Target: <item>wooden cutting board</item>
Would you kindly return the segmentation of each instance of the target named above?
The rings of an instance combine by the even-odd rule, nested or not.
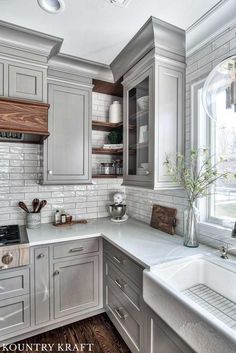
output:
[[[173,235],[175,234],[176,220],[177,209],[173,208],[166,207],[154,204],[153,206],[151,222],[151,227],[158,229],[169,234]]]

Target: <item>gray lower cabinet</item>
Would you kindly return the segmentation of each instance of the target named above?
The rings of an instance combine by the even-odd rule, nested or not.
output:
[[[146,351],[145,346],[145,320],[144,305],[142,297],[142,274],[143,268],[115,247],[107,242],[104,242],[104,305],[107,313],[113,323],[130,349],[132,353],[143,353]]]
[[[0,336],[2,336],[10,334],[15,333],[26,328],[30,326],[30,308],[29,293],[28,295],[11,298],[0,301]]]
[[[44,183],[53,184],[64,183],[62,184],[88,183],[91,179],[91,169],[90,165],[91,151],[91,87],[74,86],[50,83],[48,87],[49,94],[48,101],[50,105],[49,114],[49,129],[50,135],[44,146]]]
[[[194,351],[174,333],[172,329],[168,326],[150,309],[147,306],[145,310],[147,315],[147,353],[194,353]]]
[[[50,320],[50,279],[49,256],[49,247],[43,247],[41,248],[33,248],[34,268],[34,279],[33,288],[34,310],[34,321],[35,325],[39,325]]]
[[[97,307],[99,303],[99,293],[98,289],[99,271],[99,265],[98,256],[93,256],[89,257],[81,258],[56,263],[54,264],[53,273],[54,309],[55,319]]]
[[[14,334],[30,326],[30,308],[29,285],[29,268],[22,267],[17,269],[11,270],[4,270],[0,272],[0,336],[1,338],[5,336]]]

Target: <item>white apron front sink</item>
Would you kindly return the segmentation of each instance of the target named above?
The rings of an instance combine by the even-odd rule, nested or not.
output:
[[[173,329],[198,353],[236,353],[236,262],[232,262],[228,260],[223,260],[214,256],[207,257],[202,255],[197,255],[153,266],[150,270],[144,270],[143,290],[145,302]]]

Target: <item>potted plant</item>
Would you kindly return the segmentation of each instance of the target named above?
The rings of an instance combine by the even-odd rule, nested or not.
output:
[[[182,154],[178,154],[171,158],[167,156],[164,164],[166,165],[168,175],[172,178],[172,180],[182,185],[186,192],[187,196],[188,204],[187,208],[184,212],[184,245],[188,247],[198,247],[197,230],[197,226],[199,219],[199,213],[196,204],[197,200],[210,194],[211,186],[220,179],[228,178],[229,174],[227,171],[221,172],[217,171],[219,166],[226,159],[220,158],[217,162],[215,157],[210,155],[208,149],[190,150],[190,158],[186,159]]]

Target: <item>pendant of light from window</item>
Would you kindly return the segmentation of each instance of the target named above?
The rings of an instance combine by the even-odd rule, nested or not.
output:
[[[58,14],[65,10],[65,5],[64,0],[37,0],[40,7],[45,11],[52,14]]]

